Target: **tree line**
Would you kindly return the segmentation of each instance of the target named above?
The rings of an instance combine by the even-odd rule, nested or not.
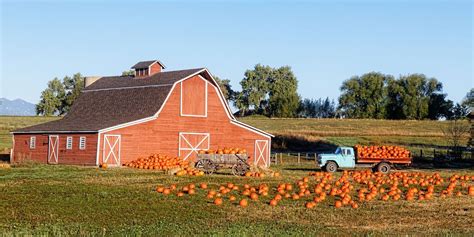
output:
[[[214,76],[226,99],[238,109],[236,116],[261,115],[269,117],[302,118],[344,118],[397,119],[456,119],[466,117],[474,105],[474,88],[470,91],[463,102],[457,104],[446,98],[447,94],[443,92],[443,84],[435,78],[429,78],[422,74],[413,74],[396,77],[374,71],[358,76],[354,76],[343,82],[340,88],[341,94],[337,102],[328,98],[302,98],[298,93],[298,81],[290,66],[274,67],[258,64],[253,68],[245,71],[243,79],[240,81],[241,91],[233,90],[229,79],[224,79]],[[79,72],[70,77],[66,76],[61,80],[55,78],[48,82],[48,86],[41,94],[41,100],[36,106],[37,114],[46,116],[66,114],[84,87],[84,78]]]
[[[435,78],[429,78],[423,74],[418,74],[402,75],[396,78],[394,76],[377,72],[371,72],[359,76],[355,76],[343,82],[339,99],[339,108],[344,116],[350,118],[396,119],[430,119],[435,120],[443,118],[450,119],[458,119],[466,117],[469,112],[469,92],[464,102],[454,104],[454,102],[446,98],[447,94],[443,92],[443,84]]]

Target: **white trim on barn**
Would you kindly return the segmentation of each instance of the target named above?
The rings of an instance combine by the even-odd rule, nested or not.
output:
[[[100,137],[101,133],[99,131],[97,138],[97,143],[96,158],[96,166],[99,166],[99,162],[100,148],[100,139],[101,141]]]
[[[15,142],[15,138],[16,137],[12,136],[12,148],[10,152],[11,153],[10,156],[10,164],[12,164],[14,160],[14,154]]]

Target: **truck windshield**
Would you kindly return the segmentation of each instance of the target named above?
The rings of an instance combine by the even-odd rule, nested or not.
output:
[[[337,148],[335,152],[335,154],[341,154],[341,148]]]

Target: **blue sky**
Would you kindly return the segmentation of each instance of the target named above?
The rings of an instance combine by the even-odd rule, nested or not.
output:
[[[394,75],[413,73],[422,73],[441,80],[450,99],[459,102],[474,85],[473,46],[473,5],[471,1],[254,1],[49,1],[1,1],[1,30],[0,97],[19,98],[36,103],[47,82],[53,78],[80,72],[84,75],[106,76],[119,74],[140,60],[159,59],[171,70],[199,67],[206,67],[217,76],[230,79],[234,88],[239,89],[239,82],[243,77],[244,72],[259,63],[276,67],[284,65],[290,65],[299,80],[299,93],[306,98],[328,97],[337,99],[342,81],[356,75],[371,71],[378,71]]]

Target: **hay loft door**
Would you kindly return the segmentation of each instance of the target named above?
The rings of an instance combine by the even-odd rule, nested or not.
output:
[[[50,135],[48,141],[48,164],[58,164],[59,146],[59,136],[57,135]]]
[[[255,143],[254,162],[256,165],[260,166],[269,167],[270,162],[269,157],[269,144],[268,140],[256,140]]]
[[[179,147],[178,156],[186,160],[194,161],[197,155],[200,150],[208,150],[210,146],[210,133],[199,133],[183,132],[179,132]]]
[[[104,137],[103,149],[102,164],[106,164],[112,166],[120,166],[121,139],[121,135],[113,135],[105,134]]]

